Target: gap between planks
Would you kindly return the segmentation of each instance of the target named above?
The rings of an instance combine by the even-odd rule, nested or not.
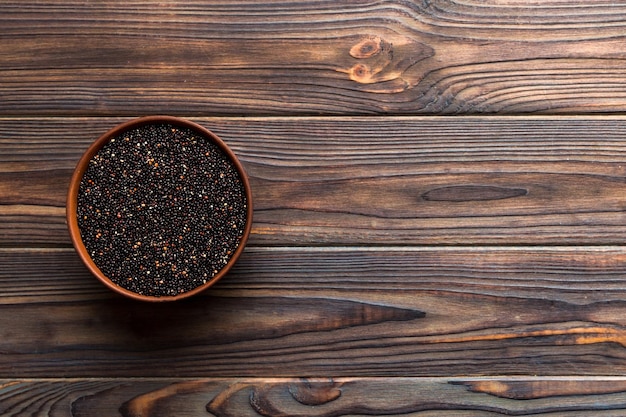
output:
[[[322,252],[326,253],[347,252],[420,252],[479,252],[502,251],[518,252],[531,251],[539,252],[543,251],[560,252],[594,252],[598,253],[626,251],[626,245],[559,245],[555,246],[545,245],[523,245],[509,246],[503,245],[499,246],[487,245],[456,245],[426,246],[422,245],[392,246],[379,245],[375,246],[252,246],[246,247],[245,252],[265,253],[270,252]],[[0,253],[41,252],[74,252],[73,247],[27,247],[0,247]]]

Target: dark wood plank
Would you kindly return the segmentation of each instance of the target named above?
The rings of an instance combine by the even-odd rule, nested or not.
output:
[[[626,11],[621,3],[566,1],[409,2],[331,1],[249,2],[189,1],[158,3],[136,0],[87,2],[67,0],[51,2],[3,1],[0,5],[0,106],[2,114],[27,115],[111,115],[149,113],[238,115],[243,114],[395,114],[617,112],[626,110],[626,52],[623,45]]]
[[[19,377],[146,377],[327,376],[576,375],[623,375],[626,315],[626,251],[623,247],[438,249],[416,248],[249,248],[231,273],[206,293],[178,304],[154,305],[125,300],[110,292],[86,272],[72,250],[0,250],[0,375]]]
[[[316,417],[364,415],[373,416],[401,416],[412,415],[473,417],[510,415],[519,416],[543,415],[552,416],[616,416],[626,412],[626,380],[622,378],[548,378],[536,377],[514,378],[501,377],[497,378],[349,378],[323,379],[148,379],[0,380],[0,412],[8,416],[25,416],[38,415],[84,417],[90,416],[153,417],[177,415],[181,416],[250,417],[266,416]]]
[[[571,244],[600,245],[622,244],[626,235],[626,194],[623,190],[626,172],[626,119],[619,117],[458,117],[438,118],[403,117],[388,118],[192,118],[219,134],[237,152],[251,177],[255,207],[254,227],[249,245],[460,245]],[[70,175],[81,154],[94,139],[123,119],[87,118],[0,118],[0,246],[70,246],[64,222],[65,197]]]

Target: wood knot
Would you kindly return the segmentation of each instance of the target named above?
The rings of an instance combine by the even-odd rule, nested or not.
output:
[[[315,406],[325,404],[338,399],[341,395],[340,384],[333,383],[333,380],[325,381],[315,381],[303,380],[302,382],[295,384],[291,384],[289,387],[289,392],[295,400],[304,405]]]
[[[476,185],[463,185],[459,186],[449,186],[438,188],[425,192],[422,196],[423,200],[432,201],[458,202],[477,201],[486,201],[499,200],[524,196],[528,194],[528,190],[523,188],[514,188],[494,186]]]
[[[355,58],[360,59],[368,58],[374,56],[382,51],[382,40],[379,36],[374,36],[362,40],[352,47],[350,51],[350,55]]]
[[[387,38],[375,35],[351,37],[351,45],[349,51],[349,64],[337,71],[346,72],[352,81],[364,84],[385,83],[386,92],[397,92],[398,88],[402,90],[407,87],[403,77],[412,78],[406,72],[418,62],[434,55],[433,49],[428,46],[409,38],[394,34]],[[358,60],[355,64],[354,60]]]
[[[367,65],[359,63],[353,66],[350,70],[350,79],[362,83],[368,83],[372,82],[372,72],[371,68]]]

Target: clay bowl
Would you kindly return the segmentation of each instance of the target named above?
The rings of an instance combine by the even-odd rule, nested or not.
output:
[[[120,124],[104,134],[89,147],[80,160],[72,176],[67,198],[66,213],[69,232],[76,251],[87,268],[107,287],[124,296],[137,300],[155,302],[175,301],[198,294],[216,283],[230,270],[242,253],[250,233],[252,222],[252,197],[248,178],[240,162],[230,148],[215,134],[193,122],[171,116],[148,116]],[[159,153],[154,150],[161,145],[168,149],[170,171],[158,167]],[[144,171],[159,172],[146,180],[128,180],[127,171],[147,175]],[[129,146],[110,150],[124,140],[136,143],[137,151],[132,153]],[[94,189],[104,203],[104,207],[92,204]],[[180,148],[188,152],[191,147],[195,153],[176,155],[171,153]],[[154,137],[145,132],[159,132],[158,145],[153,146]],[[210,167],[220,165],[224,171],[212,173]],[[194,175],[187,175],[190,161],[197,161],[190,168]],[[193,189],[194,193],[180,194],[180,190]],[[233,233],[224,225],[232,221]],[[170,132],[177,132],[177,139],[169,138]],[[156,196],[146,198],[150,189]],[[141,232],[147,236],[142,245]],[[226,194],[226,198],[223,209],[214,209],[222,206]],[[167,285],[168,279],[178,282]],[[168,172],[177,178],[167,178]],[[142,167],[133,166],[127,159]],[[192,142],[188,142],[189,135],[193,135]],[[133,202],[124,206],[126,199]],[[164,182],[171,191],[165,191]],[[218,164],[214,158],[221,158]],[[194,147],[199,147],[201,154]]]

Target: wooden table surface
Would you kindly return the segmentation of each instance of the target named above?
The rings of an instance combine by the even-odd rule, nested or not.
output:
[[[626,116],[626,6],[619,2],[566,0],[282,1],[7,1],[0,2],[0,415],[5,416],[233,416],[494,416],[499,415],[626,416]],[[151,114],[168,114],[190,119],[217,133],[237,153],[250,176],[255,206],[253,230],[246,251],[232,272],[211,289],[185,302],[156,305],[126,300],[108,290],[87,272],[72,248],[65,224],[65,196],[74,165],[93,140],[120,122]]]

